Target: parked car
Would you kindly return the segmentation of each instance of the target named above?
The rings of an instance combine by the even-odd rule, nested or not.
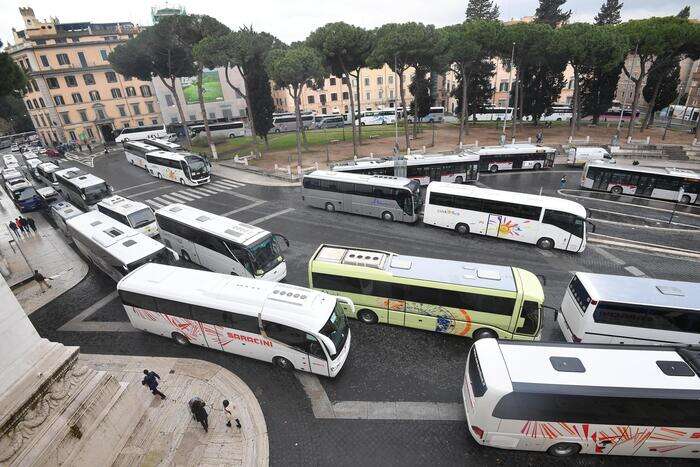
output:
[[[61,157],[62,155],[62,153],[58,150],[55,148],[47,148],[45,154],[46,156],[53,157]]]

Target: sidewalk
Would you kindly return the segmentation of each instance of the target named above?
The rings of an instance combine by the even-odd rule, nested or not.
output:
[[[212,161],[212,174],[243,183],[254,185],[288,187],[299,186],[300,182],[290,182],[282,179],[255,173],[251,171],[238,169],[229,165],[234,165],[233,161]]]
[[[240,465],[245,466],[267,466],[269,462],[269,445],[266,423],[260,406],[252,391],[240,378],[220,366],[199,360],[176,358],[80,354],[78,365],[101,371],[106,371],[122,384],[127,383],[135,388],[131,410],[143,412],[134,430],[126,433],[117,433],[113,444],[124,446],[110,464],[116,466],[147,465],[206,466]],[[209,414],[209,432],[205,433],[201,425],[193,419],[188,407],[188,402],[194,395],[206,401],[206,409]],[[168,397],[164,400],[152,395],[141,383],[144,369],[153,370],[161,376],[159,388]],[[242,428],[227,427],[221,404],[224,399],[229,399],[234,417],[240,420]]]
[[[9,270],[6,280],[26,313],[29,314],[72,288],[84,278],[88,271],[88,266],[68,244],[66,237],[58,230],[53,228],[40,212],[23,213],[23,218],[31,217],[35,222],[38,232],[22,235],[18,238],[11,234],[8,223],[21,215],[4,191],[0,195],[0,250]],[[31,279],[36,268],[48,279],[51,289],[42,291],[38,283]]]

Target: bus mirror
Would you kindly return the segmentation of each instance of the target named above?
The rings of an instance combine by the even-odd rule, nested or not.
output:
[[[591,233],[595,233],[596,229],[596,224],[588,220],[587,219],[587,223],[591,226]]]
[[[326,336],[323,335],[319,333],[319,334],[315,335],[315,337],[322,342],[330,354],[331,356],[335,356],[337,354],[337,350],[332,340]]]
[[[171,253],[173,258],[175,262],[178,262],[180,259],[179,255],[173,250],[169,248],[166,247],[167,250]]]

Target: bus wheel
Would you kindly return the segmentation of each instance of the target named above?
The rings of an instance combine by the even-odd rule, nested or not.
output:
[[[549,238],[540,238],[537,242],[537,247],[544,250],[550,250],[553,248],[554,244],[553,240]]]
[[[159,173],[157,176],[158,179],[162,179],[162,175]]]
[[[189,344],[189,340],[183,335],[179,333],[175,332],[173,332],[171,336],[175,341],[177,343],[180,345],[187,345]]]
[[[385,211],[381,216],[383,220],[388,222],[392,222],[395,220],[391,212]]]
[[[378,318],[376,314],[372,311],[370,310],[364,309],[359,311],[357,315],[359,320],[366,324],[375,324],[378,322]]]
[[[326,211],[330,212],[334,212],[335,210],[335,208],[333,204],[329,202],[330,203],[326,203],[325,207]]]
[[[616,195],[621,195],[623,192],[623,188],[620,186],[614,186],[611,190],[612,193]]]
[[[690,202],[691,200],[689,195],[683,195],[681,198],[681,203],[686,204],[690,204]]]
[[[540,163],[536,163],[535,165],[534,163],[533,169],[535,170],[539,170],[541,169],[541,165]]]
[[[282,131],[278,128],[275,128],[274,131],[274,133],[279,133]]]
[[[493,330],[487,329],[480,329],[476,331],[472,335],[474,340],[478,340],[486,338],[498,338],[498,336]]]
[[[493,173],[497,173],[498,171],[498,166],[494,164],[489,169],[490,172]]]
[[[294,365],[287,359],[283,357],[278,356],[273,358],[272,363],[276,366],[284,370],[285,370],[289,371],[294,370]]]
[[[547,453],[553,456],[558,457],[567,457],[575,455],[579,453],[581,449],[581,445],[574,443],[558,443],[551,446],[547,451]]]
[[[470,233],[469,225],[461,223],[456,225],[455,230],[458,234],[462,235],[466,235]]]
[[[184,179],[181,178],[180,181],[181,184],[184,185],[185,185],[185,183]]]
[[[458,176],[457,178],[456,176],[455,183],[460,184],[464,183],[463,182],[463,178],[462,176]]]
[[[181,254],[180,255],[183,260],[187,262],[191,262],[190,256],[189,255],[185,250],[181,250]]]

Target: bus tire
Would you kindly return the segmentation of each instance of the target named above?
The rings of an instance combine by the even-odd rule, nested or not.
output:
[[[615,186],[611,188],[611,193],[617,195],[621,195],[623,192],[623,188],[620,186]]]
[[[279,368],[286,371],[290,371],[294,370],[294,366],[292,362],[285,358],[280,356],[279,356],[272,358],[272,363]]]
[[[282,131],[278,128],[275,128],[274,131],[274,133],[279,133]]]
[[[681,197],[680,201],[681,203],[686,204],[690,204],[691,200],[689,195],[685,195],[685,194]]]
[[[540,170],[542,167],[540,163],[535,163],[533,167],[534,170]]]
[[[182,334],[177,332],[173,332],[171,335],[172,339],[178,344],[184,346],[189,344],[190,343],[188,339]]]
[[[463,223],[460,223],[455,226],[455,231],[460,235],[466,235],[470,233],[470,229],[468,225]]]
[[[455,179],[455,183],[460,184],[464,183],[463,177],[461,176],[457,176]]]
[[[191,262],[191,259],[188,253],[184,250],[185,249],[181,250],[180,256],[183,260],[187,262]]]
[[[363,309],[357,312],[357,316],[359,320],[366,324],[375,324],[378,322],[378,318],[376,314],[372,311],[367,309]]]
[[[162,180],[162,176],[159,172],[157,175],[157,178]]]
[[[335,212],[335,207],[332,203],[328,202],[325,206],[325,210],[328,212]]]
[[[360,122],[360,126],[365,126],[365,123],[364,122]]]
[[[498,166],[496,164],[492,164],[494,165],[490,166],[489,171],[492,173],[497,173],[499,169],[498,170]]]
[[[536,246],[537,244],[537,247],[543,250],[551,250],[554,246],[554,242],[553,240],[549,238],[543,237],[538,240]]]
[[[391,212],[387,211],[384,211],[381,216],[382,220],[389,222],[393,222],[394,220],[394,218]]]
[[[485,329],[480,329],[476,331],[472,334],[472,336],[474,340],[478,340],[486,338],[498,338],[498,337],[497,333],[490,329],[484,328]]]
[[[549,447],[547,451],[548,454],[555,457],[560,457],[560,458],[573,456],[579,453],[581,449],[581,445],[574,443],[557,443]]]
[[[184,179],[181,178],[180,180],[180,184],[185,185],[185,183]]]

